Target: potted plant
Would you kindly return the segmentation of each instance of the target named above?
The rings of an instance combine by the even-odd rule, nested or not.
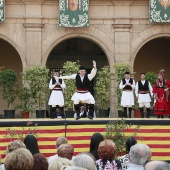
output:
[[[73,110],[74,110],[73,107],[73,101],[71,99],[72,96],[75,92],[76,87],[75,82],[75,80],[65,80],[66,87],[64,91],[65,108],[65,111],[66,117],[70,117],[72,118],[74,113]],[[65,75],[69,76],[68,75],[76,74],[79,69],[79,61],[76,62],[68,61],[63,64],[63,68],[64,72],[63,71],[63,76]]]
[[[125,76],[125,72],[130,72],[131,69],[130,64],[124,63],[116,63],[118,64],[114,64],[115,74],[116,88],[115,90],[117,98],[117,102],[118,116],[121,117],[125,117],[125,113],[123,112],[123,108],[124,107],[120,106],[121,100],[122,91],[121,90],[119,87],[119,85],[121,81],[124,77]]]
[[[26,87],[22,87],[20,90],[19,95],[18,93],[19,104],[16,105],[16,109],[20,109],[21,110],[21,114],[22,118],[29,118],[29,113],[32,112],[33,112],[34,99],[31,98],[31,96],[30,89]]]
[[[105,66],[99,71],[98,71],[97,75],[95,88],[96,92],[96,101],[97,109],[99,113],[99,117],[108,117],[108,113],[109,99],[110,80],[110,71],[109,66]]]
[[[108,122],[106,125],[106,127],[105,138],[108,139],[112,140],[116,145],[117,146],[116,150],[116,154],[117,156],[121,156],[125,154],[126,152],[125,144],[126,140],[130,137],[134,137],[138,136],[137,133],[138,133],[140,129],[140,125],[137,125],[127,124],[124,119],[120,119],[122,120],[117,120]],[[128,133],[128,136],[126,133],[130,128],[131,134]],[[133,128],[131,127],[133,126]]]
[[[44,66],[32,66],[34,67],[27,68],[24,73],[23,76],[23,78],[29,89],[30,91],[30,96],[32,101],[33,99],[34,103],[33,107],[36,111],[36,117],[43,118],[45,117],[45,114],[46,110],[44,109],[45,107],[46,102],[49,96],[49,90],[48,86],[49,78],[49,69]]]
[[[145,78],[145,79],[149,81],[152,87],[153,87],[153,86],[155,82],[158,78],[158,75],[153,72],[147,72]],[[154,106],[154,98],[151,98],[151,108],[152,106],[151,111],[151,116],[155,116],[154,113],[153,104]]]
[[[12,105],[14,102],[17,96],[18,90],[17,78],[17,74],[14,70],[10,69],[8,69],[6,70],[0,71],[0,85],[2,88],[2,97],[7,103],[7,108],[9,109],[5,110],[4,109],[5,117],[6,118],[14,118],[15,114],[15,110],[13,108],[12,110]]]

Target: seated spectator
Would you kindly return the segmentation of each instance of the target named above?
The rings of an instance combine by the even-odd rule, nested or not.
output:
[[[96,161],[97,170],[107,170],[109,168],[111,170],[120,170],[122,169],[121,164],[121,162],[120,161],[115,159],[115,156],[116,146],[114,142],[110,140],[105,140],[103,141],[99,144],[98,153],[100,159]]]
[[[78,155],[74,157],[73,161],[72,161],[74,166],[76,166],[87,169],[88,170],[96,170],[96,166],[94,161],[89,155],[80,153],[79,155],[78,153]]]
[[[14,141],[9,143],[7,147],[6,152],[7,154],[17,149],[22,148],[26,148],[25,144],[20,140],[16,139],[18,140],[14,140]],[[5,170],[4,164],[1,164],[0,166],[0,170]]]
[[[24,145],[25,143],[26,147],[32,154],[33,155],[37,153],[41,153],[39,151],[38,143],[36,137],[33,135],[27,135],[24,140]]]
[[[124,170],[128,168],[130,162],[129,161],[129,152],[131,147],[137,143],[136,139],[132,137],[131,137],[127,139],[125,144],[126,148],[126,150],[127,154],[120,157],[117,159],[121,162],[122,168],[122,170]]]
[[[20,140],[14,140],[14,141],[9,143],[6,150],[6,153],[8,153],[20,148],[26,148],[25,144]]]
[[[60,145],[57,151],[58,156],[64,158],[66,158],[70,160],[72,159],[74,153],[74,149],[72,145],[68,144],[64,144]]]
[[[150,153],[149,154],[148,146],[144,144],[137,144],[133,146],[132,146],[129,153],[130,159],[130,163],[131,163],[128,169],[129,170],[144,170],[144,166],[148,158]]]
[[[62,166],[66,165],[71,166],[72,166],[72,165],[71,161],[65,158],[58,157],[52,161],[49,165],[48,170],[61,170]]]
[[[20,148],[20,149],[15,150],[7,154],[5,160],[5,164],[4,162],[5,168],[7,170],[32,170],[33,164],[33,157],[29,150],[28,150],[24,148]]]
[[[48,170],[48,164],[47,160],[44,155],[40,153],[37,153],[33,155],[33,158],[34,162],[32,170]]]
[[[151,161],[146,164],[144,169],[147,170],[170,170],[169,164],[167,162],[161,161]]]
[[[61,144],[65,144],[69,142],[68,141],[66,137],[58,137],[56,141],[56,150]],[[50,164],[54,159],[58,157],[58,154],[56,154],[48,158],[48,163]]]
[[[75,166],[62,166],[61,170],[87,170],[87,169]]]
[[[100,134],[102,133],[94,133],[91,138],[90,145],[90,152],[95,158],[97,161],[99,159],[98,152],[98,147],[101,141],[105,140],[104,139],[103,135]]]

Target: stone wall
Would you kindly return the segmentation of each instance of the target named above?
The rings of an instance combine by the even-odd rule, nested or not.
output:
[[[156,24],[150,23],[148,19],[149,15],[149,4],[148,0],[116,0],[118,1],[110,0],[90,0],[89,14],[90,16],[90,27],[86,28],[66,28],[58,27],[59,4],[58,0],[5,0],[5,22],[0,24],[0,38],[6,41],[13,46],[18,53],[18,57],[20,57],[22,64],[21,72],[27,67],[39,64],[46,65],[48,57],[53,48],[61,42],[70,38],[84,38],[94,42],[103,50],[107,57],[111,72],[111,91],[110,96],[112,117],[117,117],[115,102],[116,99],[114,93],[114,75],[113,64],[125,62],[131,64],[132,68],[134,68],[134,61],[141,47],[151,40],[160,37],[169,37],[170,31],[170,26],[166,24]],[[0,54],[0,58],[5,57]],[[0,49],[4,51],[8,49]],[[14,65],[18,63],[10,63]]]

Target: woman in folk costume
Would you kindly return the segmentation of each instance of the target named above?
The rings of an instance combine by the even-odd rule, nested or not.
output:
[[[158,75],[158,79],[154,84],[153,91],[155,100],[154,109],[154,114],[158,115],[157,116],[157,118],[163,118],[164,113],[165,114],[169,114],[168,99],[167,92],[169,91],[170,87],[170,82],[164,79],[165,77],[164,70],[160,70],[159,74]]]
[[[51,105],[52,107],[52,113],[54,117],[60,117],[62,116],[63,118],[63,111],[64,101],[63,90],[66,86],[65,85],[64,80],[58,78],[60,75],[60,70],[58,69],[56,69],[54,73],[54,75],[51,79],[49,84],[49,88],[52,90],[49,100],[48,105]],[[60,114],[61,114],[62,111],[62,115],[56,115],[55,116],[57,110],[58,112],[57,114],[59,114],[59,112],[60,110]]]

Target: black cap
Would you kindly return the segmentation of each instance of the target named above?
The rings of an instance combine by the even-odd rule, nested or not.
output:
[[[125,74],[130,74],[130,72],[126,71]]]
[[[85,70],[85,66],[81,66],[80,65],[79,70]]]
[[[60,69],[55,69],[54,72],[60,72]]]

